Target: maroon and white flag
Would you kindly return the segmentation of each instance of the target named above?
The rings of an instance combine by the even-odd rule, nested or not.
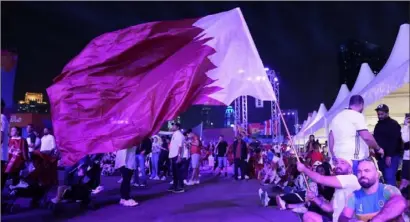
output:
[[[228,105],[241,95],[248,95],[263,100],[275,100],[275,96],[259,55],[240,9],[236,9],[196,19],[154,22],[134,26],[102,35],[91,41],[82,52],[66,65],[61,74],[54,80],[54,84],[47,89],[50,98],[53,124],[57,142],[62,154],[63,162],[68,165],[74,163],[87,154],[111,152],[129,147],[140,142],[143,138],[157,133],[164,122],[173,118],[193,104]]]

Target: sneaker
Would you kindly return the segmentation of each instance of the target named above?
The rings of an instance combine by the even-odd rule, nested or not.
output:
[[[52,198],[50,201],[55,204],[59,203],[60,202],[62,201],[56,198]]]
[[[168,189],[169,192],[174,192],[175,190],[174,186],[170,186]]]
[[[188,181],[187,180],[183,180],[183,183],[186,185],[188,185]]]
[[[306,207],[298,207],[291,210],[296,213],[303,214],[307,212],[308,211]]]
[[[166,177],[164,176],[160,179],[163,181],[167,180],[166,179]]]
[[[178,188],[172,191],[174,193],[182,193],[186,191],[182,188]]]
[[[173,185],[174,183],[174,181],[173,180],[168,184]]]
[[[99,193],[104,190],[104,187],[102,186],[98,186],[96,189],[92,190],[92,194],[94,194],[94,195]]]
[[[248,180],[249,180],[249,176],[245,175],[245,179]]]
[[[121,182],[122,184],[123,179],[122,178],[116,182],[120,184]]]
[[[263,204],[263,206],[268,207],[269,205],[270,199],[267,192],[265,190],[264,194],[265,198]]]
[[[140,187],[140,184],[136,183],[132,183],[132,186],[136,187]]]
[[[189,182],[184,185],[186,185],[190,186],[195,185],[195,181],[189,181]]]
[[[276,196],[276,200],[277,206],[278,206],[280,210],[286,210],[286,202],[282,200],[280,196],[278,195]]]
[[[152,179],[154,180],[159,180],[161,179],[157,176]]]
[[[262,205],[264,205],[265,199],[265,194],[261,188],[258,190],[258,195],[260,199]]]
[[[193,184],[199,185],[201,183],[199,182],[201,181],[197,180],[193,182],[195,183]]]
[[[138,202],[134,201],[136,200],[130,199],[128,200],[122,199],[121,198],[120,203],[122,206],[130,207],[133,207],[138,205]]]
[[[148,185],[144,184],[139,184],[140,187],[146,187]]]

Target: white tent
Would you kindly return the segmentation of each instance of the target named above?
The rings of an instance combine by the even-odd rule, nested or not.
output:
[[[313,120],[311,121],[309,125],[308,124],[302,132],[301,130],[302,136],[306,136],[312,134],[313,134],[312,127],[314,125],[321,119],[322,119],[325,114],[327,113],[327,109],[325,105],[322,103],[321,103],[318,110],[317,114]]]
[[[368,86],[363,89],[360,93],[364,98],[366,107],[364,113],[366,115],[370,130],[372,130],[377,122],[377,118],[375,108],[380,104],[385,104],[389,106],[390,110],[390,116],[395,119],[400,123],[403,122],[405,113],[410,113],[409,100],[410,91],[409,88],[409,50],[410,46],[409,44],[410,40],[409,35],[409,24],[402,24],[400,28],[397,38],[389,58],[386,63],[386,64],[377,76]]]
[[[312,121],[316,118],[317,112],[318,111],[314,111],[311,116],[309,115],[307,119],[304,123],[304,124],[300,130],[299,133],[294,136],[298,142],[302,142],[303,144],[303,133],[307,126],[309,126]],[[302,139],[302,141],[298,141],[301,139]]]
[[[338,113],[349,106],[348,105],[351,96],[357,94],[365,87],[374,79],[374,74],[367,63],[362,63],[358,76],[354,85],[351,92],[340,101],[339,100],[337,105],[335,101],[335,103],[322,119],[312,126],[312,131],[316,137],[323,138],[327,138],[328,132],[327,126],[329,125],[332,118]],[[321,132],[317,132],[322,128]]]
[[[351,96],[354,95],[359,94],[363,88],[364,89],[375,77],[376,76],[374,74],[367,63],[363,63],[361,66],[360,71],[357,78],[355,83],[349,95],[334,109],[328,112],[325,116],[329,124],[332,118],[337,114],[344,109],[348,107],[349,101]]]
[[[323,115],[323,117],[316,122],[316,123],[311,126],[311,132],[316,136],[314,137],[321,138],[326,137],[326,131],[324,127],[326,124],[324,117]],[[340,88],[337,96],[332,106],[328,111],[328,112],[334,110],[350,93],[350,92],[346,84],[342,84]]]

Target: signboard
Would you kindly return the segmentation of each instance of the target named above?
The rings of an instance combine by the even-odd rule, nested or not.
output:
[[[51,120],[50,115],[46,114],[25,113],[16,113],[10,115],[10,127],[14,127],[15,126],[20,128],[24,128],[25,127],[29,124],[33,124],[36,130],[41,130],[41,133],[44,127],[51,127]]]
[[[258,108],[263,108],[264,106],[264,104],[262,100],[258,99],[255,98],[255,107]]]

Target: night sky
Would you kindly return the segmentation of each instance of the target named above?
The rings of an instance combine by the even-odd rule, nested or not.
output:
[[[398,29],[401,24],[409,22],[409,2],[403,2],[1,2],[1,44],[3,49],[15,49],[19,56],[15,92],[15,100],[22,99],[26,91],[43,92],[52,84],[52,79],[59,74],[66,63],[81,51],[90,40],[101,34],[141,23],[160,20],[171,20],[198,17],[240,7],[244,15],[254,40],[265,65],[280,72],[281,98],[282,108],[298,108],[300,121],[306,119],[307,113],[317,109],[321,101],[330,108],[339,88],[339,82],[337,57],[340,44],[352,39],[371,42],[380,46],[389,52],[393,46]],[[212,114],[213,119],[223,118],[221,110]],[[250,113],[250,121],[264,121],[255,117]],[[197,108],[188,112],[197,118]],[[267,109],[265,113],[264,120],[270,116]]]

